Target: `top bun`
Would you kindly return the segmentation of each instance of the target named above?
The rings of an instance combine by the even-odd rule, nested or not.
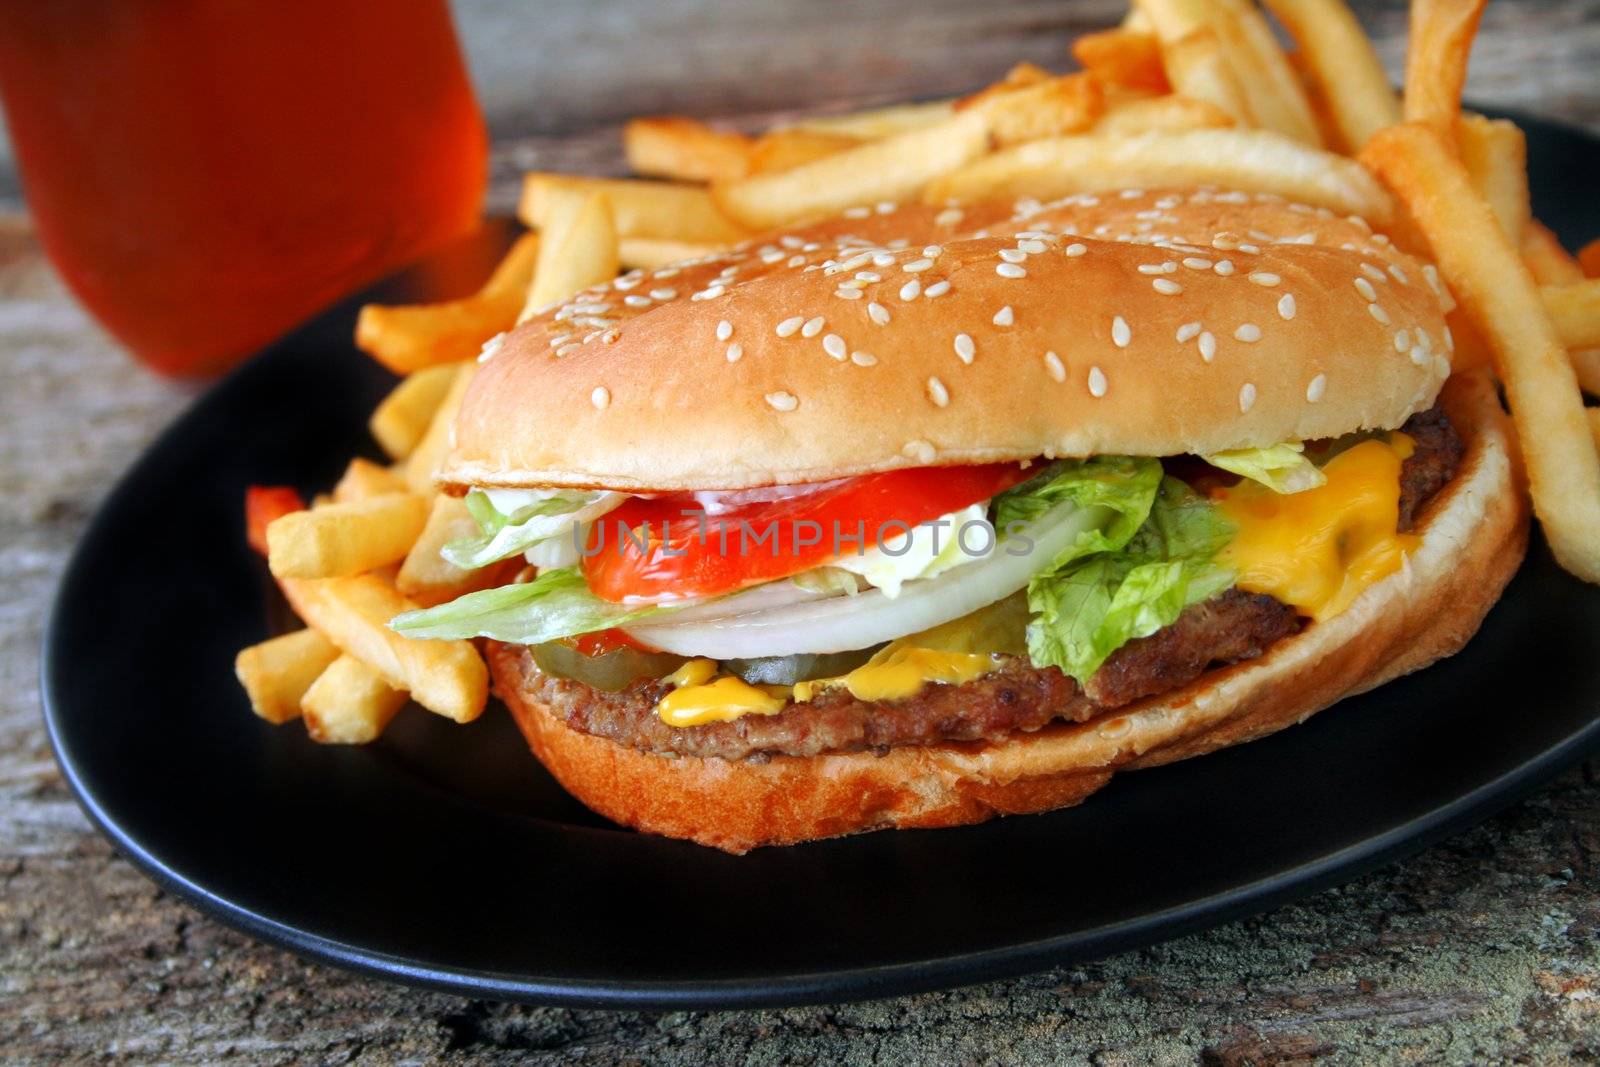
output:
[[[723,255],[617,278],[540,314],[490,346],[462,406],[440,480],[453,486],[602,487],[629,491],[732,489],[827,479],[904,467],[1105,454],[1199,454],[1394,427],[1431,405],[1449,371],[1448,298],[1432,267],[1399,250],[1360,219],[1243,192],[1128,190],[1037,204],[858,209],[814,226],[753,240]]]

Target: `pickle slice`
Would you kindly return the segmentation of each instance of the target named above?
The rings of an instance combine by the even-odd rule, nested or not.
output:
[[[730,660],[723,663],[724,669],[751,684],[788,685],[820,679],[838,677],[848,673],[864,663],[883,646],[881,644],[866,649],[824,654],[798,654],[783,656]]]
[[[653,653],[631,648],[621,648],[595,656],[586,655],[559,641],[530,646],[530,653],[540,669],[552,675],[577,681],[596,689],[612,692],[623,690],[640,678],[659,679],[678,669],[688,658],[668,653]]]

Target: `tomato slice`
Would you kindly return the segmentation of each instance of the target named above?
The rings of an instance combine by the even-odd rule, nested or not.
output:
[[[1025,480],[1032,472],[1015,463],[906,469],[784,489],[722,494],[675,493],[633,498],[595,523],[582,566],[592,592],[604,599],[711,596],[795,574],[874,546],[880,538],[894,539],[910,528],[981,501]]]
[[[305,509],[306,505],[299,492],[292,487],[251,485],[247,489],[245,499],[246,531],[249,545],[264,557],[267,553],[266,527],[274,520],[286,514]]]
[[[585,656],[594,657],[625,649],[656,654],[658,650],[634,638],[618,627],[577,635],[569,642],[575,651]]]

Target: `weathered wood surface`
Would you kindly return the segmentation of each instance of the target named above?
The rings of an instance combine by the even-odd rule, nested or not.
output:
[[[0,836],[0,1062],[297,1062],[830,1063],[1005,1063],[1566,1062],[1600,1057],[1600,763],[1569,774],[1519,807],[1416,858],[1260,917],[1100,963],[967,989],[863,1005],[761,1012],[647,1015],[495,1005],[408,990],[302,961],[205,919],[140,876],[88,827],[56,770],[38,717],[37,653],[46,605],[72,542],[117,475],[194,394],[140,373],[65,299],[23,222],[0,223]],[[1015,59],[1060,57],[1070,34],[1113,18],[1111,3],[935,2],[917,6],[708,2],[522,5],[474,0],[459,9],[499,137],[497,175],[509,180],[520,168],[615,169],[616,145],[604,125],[643,107],[728,115],[961,90],[996,74]],[[1600,7],[1592,2],[1494,2],[1473,64],[1475,95],[1600,127]],[[1392,65],[1401,55],[1402,6],[1391,1],[1361,8]],[[507,203],[515,181],[498,181],[496,202]]]

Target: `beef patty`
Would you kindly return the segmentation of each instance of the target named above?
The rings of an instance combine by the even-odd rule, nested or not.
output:
[[[1025,657],[1003,656],[993,672],[963,685],[929,684],[912,697],[891,701],[861,701],[841,686],[824,690],[811,701],[792,703],[776,715],[748,715],[729,721],[678,729],[663,722],[654,709],[668,687],[656,680],[642,680],[620,692],[608,692],[539,671],[525,646],[489,643],[497,686],[543,705],[571,728],[656,754],[762,760],[774,755],[813,756],[830,752],[885,750],[898,745],[999,739],[1017,730],[1035,731],[1055,720],[1082,722],[1142,698],[1179,688],[1210,668],[1257,657],[1274,642],[1299,630],[1301,623],[1293,609],[1268,596],[1231,589],[1186,610],[1169,627],[1121,647],[1082,687],[1055,667],[1036,668]],[[1403,428],[1417,446],[1401,470],[1400,529],[1410,529],[1423,505],[1454,476],[1464,450],[1458,436],[1437,407],[1410,419]]]

